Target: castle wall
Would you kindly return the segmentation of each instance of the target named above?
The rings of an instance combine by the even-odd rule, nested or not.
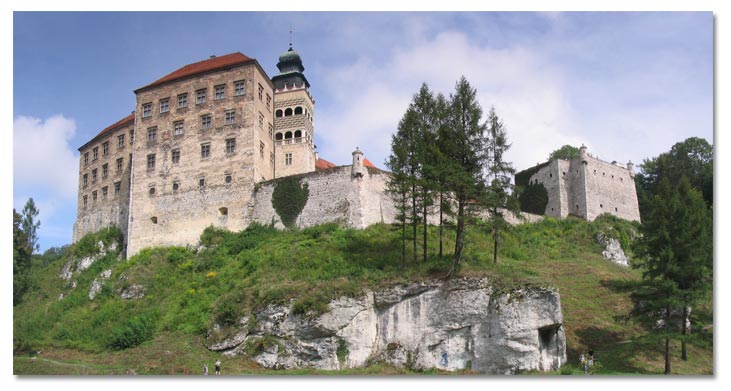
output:
[[[133,122],[130,121],[94,140],[80,149],[80,160],[78,190],[77,217],[73,227],[72,242],[76,242],[87,234],[111,226],[117,226],[126,237],[130,186],[130,163],[132,146],[129,140],[129,135],[133,128]],[[121,165],[118,170],[117,162],[121,158]],[[107,146],[107,153],[103,152],[105,142]],[[94,160],[94,152],[95,148],[98,156]],[[124,136],[120,144],[119,136]],[[106,164],[106,176],[103,169]],[[92,176],[96,170],[96,179]]]
[[[127,255],[132,256],[143,247],[194,244],[207,226],[220,226],[236,232],[246,227],[245,214],[254,182],[273,178],[274,167],[270,164],[274,146],[266,125],[272,122],[273,101],[264,97],[273,97],[272,82],[252,63],[189,79],[185,79],[137,92],[136,138],[132,169],[131,214],[129,221],[130,232]],[[245,79],[246,86],[245,95],[235,96],[234,82]],[[159,111],[159,100],[170,97],[170,110],[164,114]],[[196,104],[196,90],[206,89],[206,103]],[[219,85],[227,86],[224,99],[215,99],[215,88]],[[188,93],[188,107],[178,107],[178,94]],[[212,118],[211,128],[202,127],[201,116],[209,114]],[[143,116],[144,104],[152,103],[153,108],[150,116]],[[183,134],[175,134],[175,122],[183,121]],[[235,111],[235,120],[226,124],[226,112]],[[156,140],[148,140],[148,130],[156,127]],[[148,165],[148,156],[154,156],[155,164],[151,169]],[[228,149],[226,140],[235,140],[233,151]],[[209,156],[204,156],[201,148],[205,145],[209,146]],[[178,151],[179,160],[173,162],[173,151]]]
[[[353,228],[364,228],[372,224],[381,222],[390,223],[395,222],[396,210],[388,194],[384,193],[387,173],[376,169],[369,169],[367,175],[354,179],[351,174],[351,166],[342,166],[300,175],[302,183],[308,184],[309,199],[296,221],[297,227],[308,227],[323,223],[336,222]],[[285,228],[272,205],[271,199],[277,180],[259,184],[249,209],[250,216],[249,221],[269,224],[273,222],[277,228]]]
[[[624,219],[632,221],[639,221],[640,219],[638,203],[634,179],[625,167],[605,162],[592,157],[587,157],[587,163],[585,169],[587,201],[586,218],[591,221],[603,213],[610,213]]]

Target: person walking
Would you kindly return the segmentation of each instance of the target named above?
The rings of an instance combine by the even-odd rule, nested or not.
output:
[[[203,368],[203,376],[208,375],[208,368],[207,363],[204,363]]]
[[[220,375],[221,369],[221,364],[220,359],[217,359],[214,365],[215,365],[215,373],[216,375]]]

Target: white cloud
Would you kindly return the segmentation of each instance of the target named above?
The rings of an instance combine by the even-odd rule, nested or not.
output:
[[[317,126],[321,155],[338,163],[347,163],[351,151],[358,145],[376,165],[381,166],[390,152],[390,135],[394,132],[413,95],[425,81],[433,91],[449,95],[458,79],[464,75],[476,90],[485,115],[492,104],[507,125],[509,137],[513,147],[507,157],[512,160],[516,168],[523,169],[545,159],[552,150],[564,144],[580,144],[571,106],[563,94],[561,73],[535,52],[519,46],[506,49],[494,49],[480,46],[470,42],[465,34],[456,32],[442,32],[430,40],[417,39],[418,43],[391,52],[391,56],[380,63],[370,58],[361,58],[353,64],[328,70],[328,81],[324,88],[333,98],[334,104],[319,113]]]
[[[66,118],[62,115],[56,115],[44,120],[38,118],[23,116],[16,117],[13,124],[13,168],[14,186],[36,194],[51,194],[68,200],[76,198],[78,179],[78,159],[69,143],[76,131],[76,122],[72,119]]]

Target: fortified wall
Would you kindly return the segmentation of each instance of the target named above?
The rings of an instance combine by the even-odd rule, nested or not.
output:
[[[544,215],[560,218],[565,218],[571,215],[590,221],[604,213],[608,213],[629,221],[640,221],[638,201],[634,180],[633,164],[629,161],[626,166],[618,163],[608,163],[588,154],[586,147],[582,145],[578,158],[567,160],[558,159],[534,167],[516,174],[516,184],[520,175],[531,174],[527,183],[542,183],[548,194],[548,201]]]

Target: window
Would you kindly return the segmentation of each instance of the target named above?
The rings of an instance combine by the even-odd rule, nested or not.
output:
[[[267,111],[268,109],[271,113],[271,97],[267,92],[266,97],[266,99]]]
[[[114,188],[115,196],[119,195],[119,194],[121,190],[121,182],[115,182],[114,184]]]
[[[206,89],[196,90],[196,104],[204,104],[206,101]]]
[[[156,132],[157,128],[155,127],[150,127],[152,128],[148,128],[148,139],[147,137],[148,142],[155,142],[156,140]]]
[[[232,174],[227,174],[229,173],[225,174],[225,178],[224,179],[226,184],[228,184],[232,182]]]
[[[184,121],[180,120],[182,121],[178,121],[174,122],[174,135],[179,136],[177,135],[182,135],[184,132]]]
[[[154,196],[156,191],[155,187],[154,186],[150,186],[148,191],[150,196]]]
[[[274,166],[275,161],[274,154],[274,153],[270,153],[270,164],[273,168]]]
[[[164,113],[169,112],[169,106],[170,100],[169,98],[165,98],[160,100],[160,113]]]
[[[154,170],[155,168],[155,163],[156,155],[154,154],[148,154],[147,157],[147,170],[150,171]]]
[[[180,150],[179,148],[177,149],[173,149],[171,152],[172,160],[172,164],[178,164],[180,160]]]
[[[104,142],[102,145],[103,152],[102,150],[102,152],[103,156],[107,156],[109,152],[109,142]]]
[[[225,85],[219,85],[214,87],[215,94],[214,96],[215,100],[219,100],[224,98],[225,96]]]
[[[120,173],[123,169],[123,158],[117,158],[116,161],[116,169],[117,173]]]
[[[87,152],[85,152],[83,157],[84,165],[84,166],[88,166],[89,162],[89,153]]]
[[[271,123],[268,123],[268,132],[270,139],[273,137],[273,127]]]
[[[102,200],[106,200],[108,195],[108,187],[106,186],[102,188]]]
[[[92,200],[95,204],[97,200],[97,191],[93,191],[92,194]]]
[[[199,188],[201,188],[205,187],[205,179],[204,177],[200,177],[198,182]]]
[[[143,117],[150,117],[152,112],[152,103],[147,103],[143,104]]]
[[[287,165],[288,166],[292,164],[292,153],[286,153],[285,156],[285,165]]]
[[[265,145],[264,143],[260,141],[260,157],[263,158],[264,158],[264,151]]]
[[[283,115],[283,111],[281,109],[277,109],[275,113],[275,116],[278,117],[282,117]]]
[[[303,110],[302,107],[299,106],[294,109],[294,113],[295,115],[299,115],[303,114]]]
[[[95,183],[97,180],[97,169],[93,169],[92,172],[92,183]]]
[[[245,81],[236,81],[235,84],[235,96],[241,96],[245,94]]]
[[[264,117],[264,116],[260,111],[259,113],[259,127],[263,129]]]
[[[108,163],[107,165],[106,163],[102,165],[102,178],[105,179],[108,177]]]
[[[226,152],[227,154],[231,154],[235,153],[236,149],[236,139],[226,139]]]
[[[235,113],[236,115],[235,110],[230,110],[225,112],[225,124],[234,124],[235,122]]]
[[[180,94],[177,96],[178,100],[178,109],[185,108],[187,108],[188,104],[188,94],[186,93],[182,93],[184,94]]]
[[[201,129],[208,129],[212,127],[212,118],[210,114],[205,115],[201,116]]]
[[[89,196],[85,195],[83,197],[83,207],[86,208],[88,203],[88,197]]]
[[[133,144],[134,138],[134,130],[130,130],[130,144]]]
[[[92,151],[93,155],[93,156],[92,160],[94,161],[98,160],[98,147],[94,147]]]
[[[205,143],[207,144],[201,144],[201,157],[202,159],[206,159],[210,157],[210,143]]]
[[[294,133],[294,137],[296,138],[300,138],[302,137],[302,133],[301,130],[296,130]],[[552,175],[551,173],[550,175]]]
[[[260,84],[258,84],[258,97],[261,102],[263,99],[263,91],[264,89],[262,85]]]
[[[179,181],[173,181],[172,186],[172,188],[173,192],[177,192],[179,189],[180,185]]]
[[[151,220],[152,224],[158,224],[158,220],[156,216],[152,216],[154,217],[151,217]]]
[[[83,180],[82,178],[83,188],[86,188],[88,183],[88,174],[83,174]]]
[[[285,114],[283,115],[287,116],[291,116],[293,112],[291,108],[287,108],[286,110],[285,108]]]
[[[119,135],[118,136],[118,148],[124,148],[125,146],[125,135],[123,134]]]
[[[277,132],[279,133],[276,133],[275,138],[277,140],[282,140],[283,137],[281,132]]]

